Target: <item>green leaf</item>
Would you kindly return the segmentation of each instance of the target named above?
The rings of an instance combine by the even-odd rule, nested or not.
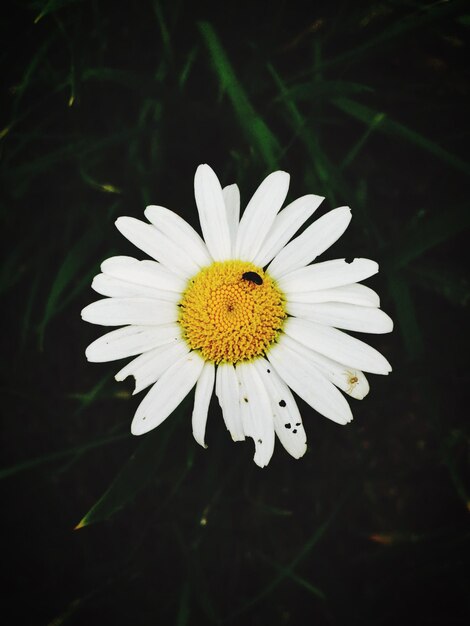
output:
[[[397,269],[407,266],[412,261],[437,245],[446,241],[463,231],[470,226],[470,213],[467,206],[462,206],[454,209],[444,209],[433,215],[428,217],[426,213],[420,213],[414,222],[412,228],[401,236],[400,240],[395,247],[396,253],[392,261],[393,267]]]
[[[316,597],[324,601],[326,600],[325,594],[317,587],[313,585],[308,581],[294,572],[289,568],[287,568],[277,563],[265,555],[260,554],[261,558],[270,565],[277,570],[280,575],[284,578],[289,578],[298,585],[304,588]]]
[[[445,298],[455,305],[462,306],[468,305],[470,298],[470,282],[466,276],[462,275],[458,269],[444,268],[440,266],[413,266],[409,268],[410,278],[414,283],[427,290],[435,293]]]
[[[279,89],[283,104],[286,108],[287,120],[299,141],[304,144],[308,157],[308,161],[315,170],[316,177],[311,177],[310,183],[314,185],[318,193],[324,193],[329,199],[334,205],[338,194],[344,199],[353,197],[353,191],[347,183],[340,170],[322,147],[320,141],[320,127],[310,119],[304,117],[294,100],[288,97],[286,85],[272,65],[268,63],[268,69]],[[316,84],[321,86],[322,82],[320,77]],[[320,58],[320,51],[317,49],[317,57]]]
[[[10,477],[18,473],[39,467],[43,465],[51,463],[55,461],[73,456],[80,455],[90,450],[101,447],[110,443],[114,443],[123,439],[130,438],[130,433],[126,433],[109,436],[53,453],[44,455],[23,461],[2,469],[0,469],[0,480]]]
[[[224,621],[228,621],[237,616],[245,612],[272,593],[286,577],[290,577],[297,566],[303,561],[322,538],[331,525],[339,510],[344,502],[344,497],[339,500],[337,505],[331,514],[322,525],[316,528],[310,537],[301,548],[296,556],[290,562],[287,566],[277,566],[278,573],[267,585],[263,587],[248,600],[229,615]],[[320,590],[317,591],[322,594]]]
[[[185,582],[182,586],[180,593],[177,618],[176,622],[176,626],[185,626],[189,623],[190,611],[190,590],[188,582]]]
[[[389,291],[395,304],[396,317],[408,355],[412,360],[416,360],[422,356],[424,349],[424,344],[421,329],[417,319],[416,312],[410,288],[407,281],[402,272],[391,272],[388,277]]]
[[[470,26],[470,15],[461,15],[457,20],[459,23],[465,26]]]
[[[240,125],[248,141],[253,143],[269,168],[275,170],[278,166],[278,162],[281,150],[277,139],[262,118],[255,111],[238,79],[222,45],[211,24],[207,22],[200,21],[198,27],[208,50],[222,89],[226,91],[231,101]]]
[[[174,412],[161,426],[145,435],[143,440],[117,475],[109,487],[75,527],[77,530],[86,526],[108,519],[123,508],[134,498],[136,494],[146,486],[154,476],[161,462],[162,462],[176,424],[178,420]],[[179,415],[186,402],[180,405]]]
[[[409,128],[385,116],[376,128],[381,132],[402,138],[433,154],[454,168],[468,174],[470,173],[470,164],[443,149],[440,145],[430,140]],[[372,109],[362,104],[356,102],[348,98],[332,99],[333,104],[345,113],[369,126],[373,125],[378,116],[384,113]]]
[[[288,88],[280,95],[276,99],[287,99],[297,101],[304,101],[313,102],[321,99],[330,100],[334,98],[362,93],[373,92],[374,89],[366,85],[345,81],[332,81],[323,80],[319,81],[313,81],[306,83],[301,83]]]
[[[41,19],[47,15],[56,11],[66,6],[82,1],[83,0],[49,0],[43,3],[43,7],[39,13],[34,20],[34,23],[37,24]]]
[[[454,13],[459,6],[464,6],[465,0],[454,2],[435,2],[431,4],[422,6],[418,6],[416,11],[407,16],[397,15],[395,19],[389,26],[382,29],[378,35],[364,41],[358,46],[336,56],[322,63],[320,69],[322,70],[336,66],[343,66],[347,63],[359,60],[366,53],[379,46],[383,46],[388,42],[398,38],[407,33],[443,18],[450,13]],[[393,8],[393,2],[389,5]],[[361,36],[361,41],[365,38]]]
[[[63,294],[66,290],[76,278],[95,246],[100,234],[97,228],[90,228],[77,242],[68,253],[60,266],[52,285],[48,296],[43,314],[38,330],[40,347],[42,348],[44,339],[44,334],[49,321],[64,307],[67,300]],[[80,289],[82,288],[84,281],[83,277],[78,284]],[[86,274],[86,283],[90,280]]]

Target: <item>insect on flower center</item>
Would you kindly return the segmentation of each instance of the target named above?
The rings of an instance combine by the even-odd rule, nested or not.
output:
[[[260,268],[251,263],[237,260],[217,262],[204,268],[189,281],[180,303],[180,323],[186,340],[191,349],[199,350],[204,358],[215,363],[226,362],[235,363],[262,355],[276,339],[282,327],[286,315],[283,296],[271,277]]]

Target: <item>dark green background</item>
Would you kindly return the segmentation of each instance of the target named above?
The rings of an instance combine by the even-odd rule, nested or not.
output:
[[[341,625],[464,624],[468,616],[468,571],[463,565],[468,548],[468,346],[465,342],[468,319],[468,143],[470,6],[464,2],[345,2],[204,3],[157,0],[112,3],[101,0],[51,0],[47,2],[10,2],[2,11],[0,146],[2,165],[0,200],[3,261],[0,278],[3,313],[2,432],[3,612],[12,611],[10,622],[18,625],[289,624]],[[139,398],[130,398],[131,381],[118,384],[112,379],[120,364],[87,364],[84,348],[104,330],[81,322],[80,309],[95,298],[88,286],[102,259],[114,254],[139,254],[112,226],[118,215],[142,216],[147,203],[167,205],[198,227],[192,189],[194,170],[202,161],[211,164],[224,184],[239,183],[243,206],[265,175],[278,167],[291,173],[290,199],[312,192],[327,197],[316,216],[342,203],[352,206],[353,220],[346,234],[324,257],[365,256],[380,262],[380,274],[367,282],[382,295],[382,306],[396,321],[392,335],[366,337],[394,366],[390,377],[370,376],[371,393],[363,402],[352,401],[355,421],[339,428],[300,402],[309,442],[307,456],[295,462],[278,445],[269,467],[261,470],[254,465],[252,441],[233,445],[215,401],[211,404],[206,451],[191,440],[191,396],[160,428],[139,440],[128,433]],[[85,516],[86,528],[72,530]]]

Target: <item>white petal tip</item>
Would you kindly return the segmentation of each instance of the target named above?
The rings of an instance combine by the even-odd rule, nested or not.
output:
[[[142,420],[145,420],[145,416],[144,418],[134,419],[131,424],[131,434],[135,436],[139,436],[144,434],[148,432],[152,428],[147,428],[145,422]]]
[[[237,435],[231,434],[232,439],[234,442],[245,441],[245,436],[243,435]]]
[[[293,458],[297,460],[303,457],[305,454],[307,450],[307,444],[305,441],[305,445],[301,450],[297,451],[293,454],[294,453],[290,453],[290,454]]]
[[[265,463],[256,458],[256,454],[254,458],[255,459],[253,459],[256,465],[262,469],[266,467],[268,464],[269,463]]]
[[[193,431],[193,433],[192,433],[195,440],[199,445],[205,449],[209,448],[208,447],[203,438],[201,438],[198,434]]]
[[[92,351],[91,351],[87,348],[85,351],[85,356],[87,360],[87,361],[92,363],[95,362],[99,362],[99,360],[97,360],[95,356],[95,359]]]

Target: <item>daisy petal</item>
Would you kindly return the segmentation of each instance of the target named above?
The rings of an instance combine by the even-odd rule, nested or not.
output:
[[[240,216],[240,192],[238,186],[235,184],[231,184],[223,188],[223,194],[226,210],[231,242],[232,255],[234,253]]]
[[[139,406],[132,422],[131,431],[133,435],[141,435],[160,425],[177,407],[195,385],[203,369],[204,361],[196,352],[192,351],[184,356],[165,371],[148,393]]]
[[[276,279],[296,269],[306,266],[336,242],[346,229],[351,219],[351,212],[349,207],[340,207],[329,212],[314,222],[300,235],[285,246],[273,260],[269,267],[270,274]]]
[[[217,261],[222,261],[231,257],[231,245],[230,232],[222,189],[219,181],[215,173],[206,163],[198,167],[195,176],[194,185],[196,205],[197,205],[201,227],[205,242],[213,259]]]
[[[330,381],[344,392],[356,399],[362,399],[369,393],[369,384],[365,376],[362,371],[355,369],[349,369],[345,366],[321,354],[302,345],[285,334],[283,341],[286,346],[297,352],[313,362],[315,365]]]
[[[282,338],[268,353],[268,359],[279,375],[291,388],[298,395],[318,412],[336,423],[343,425],[351,421],[353,417],[349,406],[343,395],[319,370],[311,361],[293,350],[283,342]]]
[[[163,233],[181,249],[184,250],[199,267],[203,267],[211,264],[212,260],[210,256],[206,245],[200,236],[187,222],[174,212],[164,207],[151,205],[147,207],[144,213],[148,220],[159,230]]]
[[[289,299],[295,300],[294,296],[298,293],[337,287],[360,281],[372,276],[378,272],[378,264],[374,261],[363,258],[357,258],[349,263],[342,259],[333,260],[317,263],[311,266],[300,268],[282,276],[278,281],[280,287],[285,294],[289,296]]]
[[[88,361],[93,362],[104,362],[116,360],[143,353],[159,346],[179,340],[181,336],[180,326],[177,324],[168,324],[157,326],[126,326],[110,332],[100,337],[88,346],[85,352]]]
[[[271,408],[274,420],[274,425],[275,431],[283,446],[290,455],[297,459],[303,456],[307,449],[306,434],[302,422],[301,416],[294,398],[289,388],[277,374],[272,366],[265,359],[260,358],[253,363],[267,390],[271,403]]]
[[[117,219],[115,223],[119,231],[132,243],[150,256],[169,268],[175,273],[184,278],[188,278],[199,271],[199,267],[183,249],[164,234],[153,226],[131,217],[124,216]]]
[[[177,304],[181,298],[181,295],[173,291],[155,289],[155,288],[137,284],[119,279],[105,274],[98,274],[92,281],[92,288],[99,294],[110,297],[125,298],[135,297],[154,298]]]
[[[253,263],[261,267],[265,266],[281,251],[284,246],[304,223],[314,212],[325,198],[311,194],[299,198],[287,206],[276,216],[273,224],[254,259]]]
[[[214,385],[215,373],[215,368],[212,363],[206,362],[203,368],[196,385],[193,413],[192,414],[192,429],[194,438],[202,447],[207,448],[205,441],[205,432],[209,406]]]
[[[282,206],[288,191],[290,176],[286,172],[278,171],[269,175],[260,185],[247,205],[240,221],[235,249],[235,257],[248,261],[252,261],[259,250],[263,241],[273,225],[276,216]]]
[[[225,424],[232,437],[233,441],[241,441],[245,439],[245,436],[241,419],[239,399],[239,386],[235,371],[233,364],[223,363],[218,365],[215,390],[222,412]]]
[[[389,316],[383,311],[377,308],[352,305],[350,304],[330,302],[316,304],[299,304],[291,303],[289,306],[289,311],[291,315],[307,319],[320,324],[353,331],[379,334],[393,331],[393,322]]]
[[[254,461],[260,467],[265,467],[269,462],[273,454],[275,438],[270,399],[261,379],[252,363],[239,363],[236,367],[236,372],[240,387],[240,395],[241,413],[245,434],[253,438],[255,445]]]
[[[175,292],[179,294],[183,291],[186,285],[186,280],[175,274],[158,262],[149,260],[140,261],[134,258],[126,256],[117,256],[106,259],[101,265],[101,269],[104,274],[138,285],[142,285],[162,290]]]
[[[190,351],[187,345],[183,340],[162,345],[142,354],[130,362],[115,375],[116,381],[123,381],[129,376],[134,376],[136,384],[132,395],[134,395],[155,382],[159,377],[181,357]]]
[[[340,363],[344,363],[346,367],[377,374],[388,374],[392,368],[386,359],[375,349],[363,342],[339,330],[302,319],[291,317],[286,320],[283,329],[285,333],[303,345]]]
[[[136,298],[106,298],[101,300],[94,302],[84,308],[81,312],[82,319],[88,322],[105,326],[117,326],[130,324],[139,325],[165,324],[177,321],[178,317],[178,306],[174,303],[156,299]]]
[[[380,299],[377,293],[368,287],[358,283],[352,283],[352,284],[334,288],[315,291],[296,293],[292,298],[286,305],[288,314],[298,315],[290,311],[292,303],[299,304],[314,304],[326,302],[342,302],[359,306],[376,307],[380,307]]]

